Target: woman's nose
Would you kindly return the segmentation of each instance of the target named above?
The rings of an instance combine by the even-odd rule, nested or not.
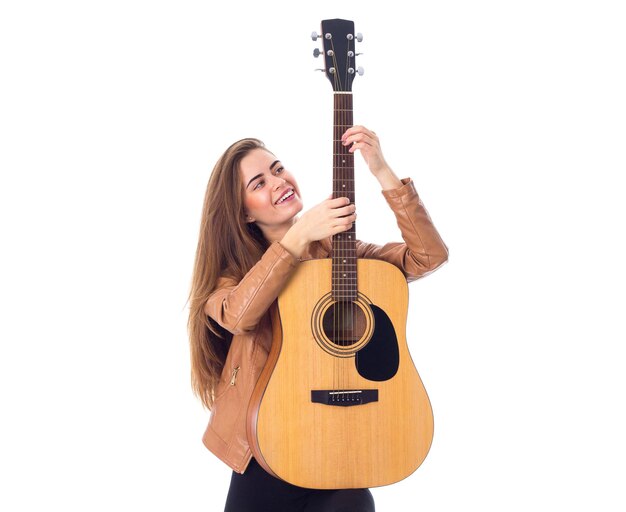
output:
[[[281,177],[276,176],[272,179],[274,179],[273,186],[274,190],[275,190],[281,186],[286,183],[286,180]]]

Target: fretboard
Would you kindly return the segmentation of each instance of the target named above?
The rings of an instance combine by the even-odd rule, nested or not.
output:
[[[351,203],[355,204],[354,175],[354,155],[348,151],[349,147],[342,144],[341,137],[346,130],[353,125],[353,98],[351,93],[334,93],[333,151],[333,198],[342,197],[348,197]],[[340,301],[357,300],[357,279],[355,223],[350,229],[332,237],[332,295],[334,300]]]

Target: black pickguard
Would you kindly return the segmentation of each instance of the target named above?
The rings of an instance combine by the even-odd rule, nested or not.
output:
[[[397,373],[399,365],[399,351],[397,337],[392,322],[384,311],[380,308],[370,303],[370,305],[375,321],[375,328],[372,337],[365,347],[356,353],[355,362],[358,373],[363,377],[369,380],[376,381],[385,381],[390,379]]]

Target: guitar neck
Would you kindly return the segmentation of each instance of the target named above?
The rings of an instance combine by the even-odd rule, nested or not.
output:
[[[335,92],[334,97],[333,146],[333,198],[342,197],[348,197],[351,203],[355,205],[354,154],[348,151],[349,147],[342,144],[341,138],[344,132],[353,125],[353,97],[351,92]],[[355,222],[350,229],[339,234],[334,235],[332,239],[332,295],[335,300],[340,301],[356,300],[357,293],[356,238],[355,233],[356,229]]]

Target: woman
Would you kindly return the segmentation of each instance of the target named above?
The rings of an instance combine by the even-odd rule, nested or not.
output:
[[[294,177],[258,139],[243,139],[230,146],[216,164],[207,186],[190,297],[189,327],[193,389],[212,414],[203,439],[205,446],[234,470],[225,511],[374,511],[374,502],[368,489],[325,491],[299,488],[270,476],[253,460],[246,434],[246,411],[253,391],[270,349],[272,332],[268,311],[301,260],[330,257],[330,237],[349,229],[356,218],[355,206],[345,197],[330,198],[298,216],[303,207],[300,191]],[[351,152],[360,151],[370,171],[382,186],[382,193],[395,215],[405,243],[389,243],[382,246],[357,241],[357,257],[386,260],[400,268],[409,282],[430,273],[447,260],[447,250],[422,204],[410,178],[400,180],[386,163],[376,133],[355,125],[343,134],[342,142]]]

